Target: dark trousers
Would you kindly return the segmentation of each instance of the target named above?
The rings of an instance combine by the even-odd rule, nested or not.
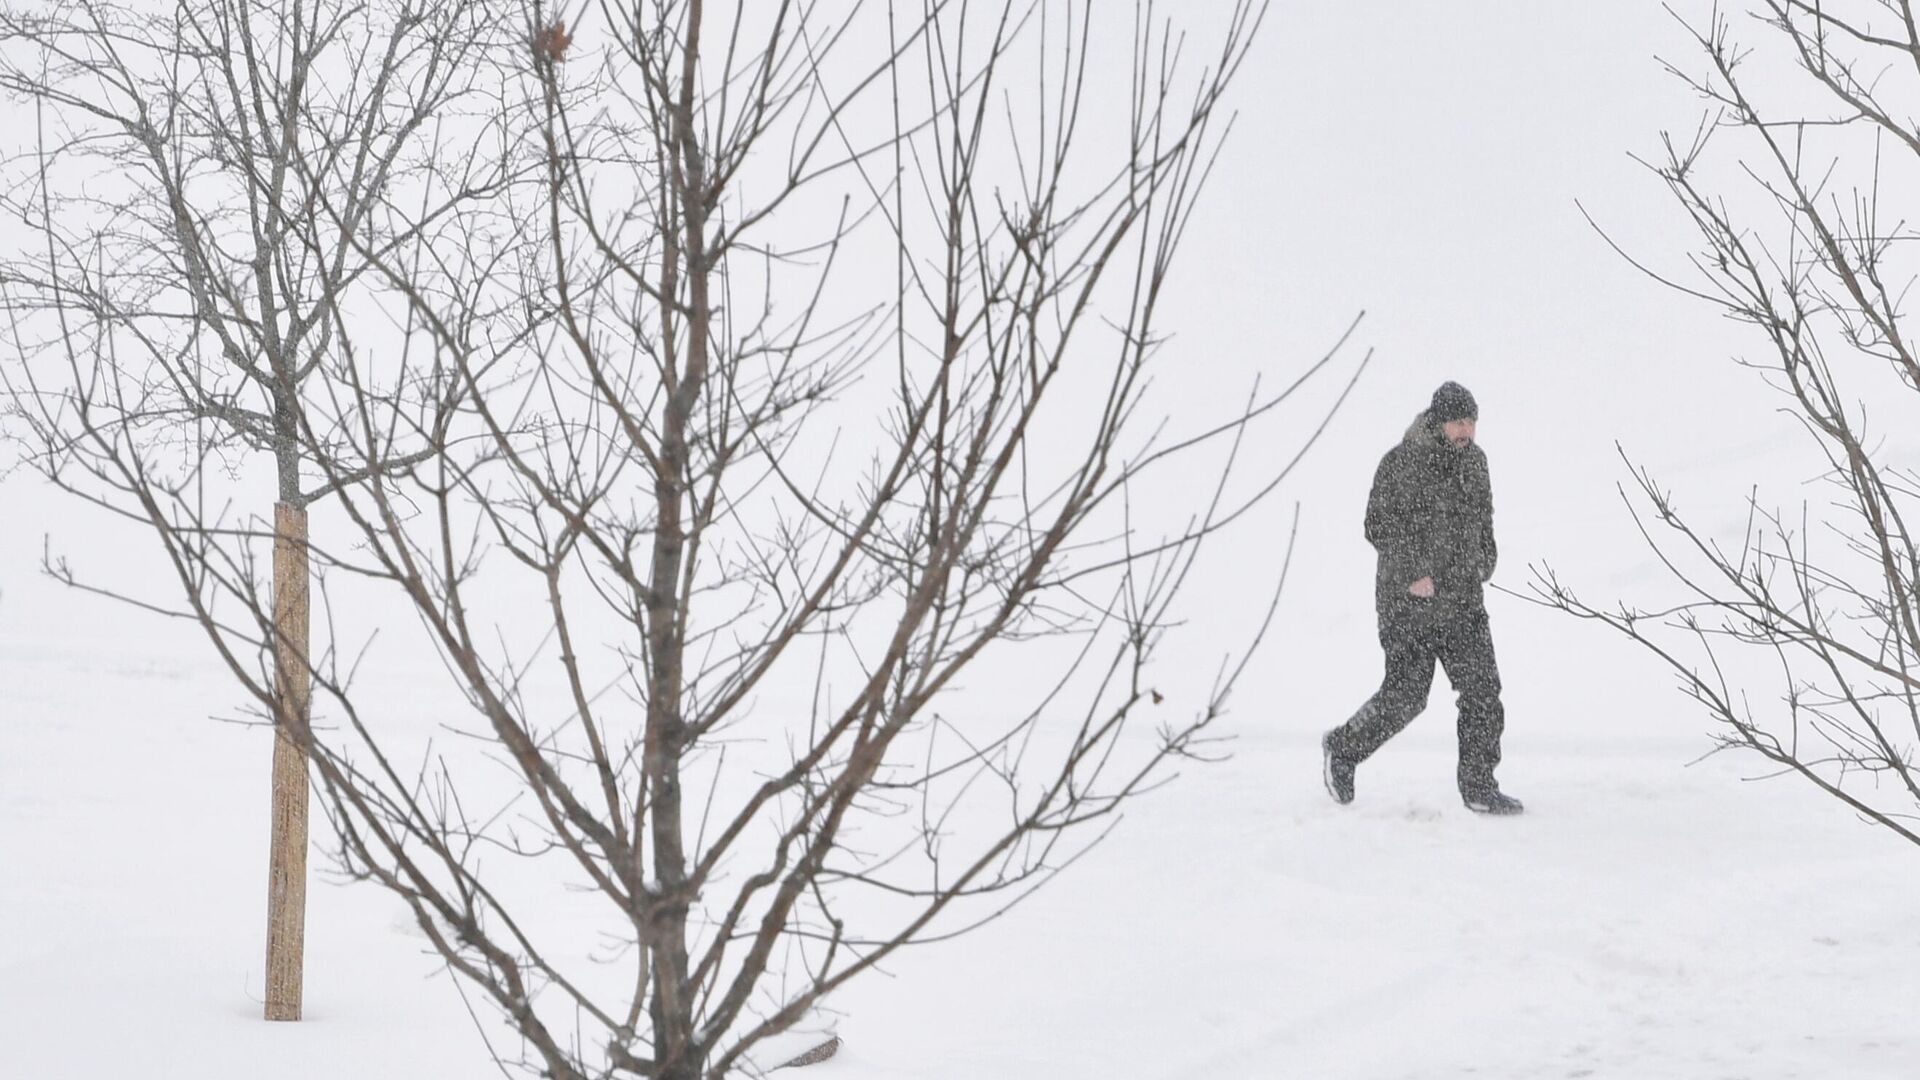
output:
[[[1342,758],[1357,763],[1369,757],[1426,707],[1437,660],[1458,694],[1459,788],[1468,796],[1498,789],[1493,774],[1501,758],[1500,741],[1504,726],[1504,711],[1500,699],[1501,686],[1487,614],[1477,605],[1449,612],[1433,610],[1382,611],[1380,637],[1385,653],[1385,674],[1380,688],[1349,721],[1331,733],[1331,748]]]

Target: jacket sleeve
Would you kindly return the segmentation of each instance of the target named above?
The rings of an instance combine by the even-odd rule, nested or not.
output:
[[[1491,516],[1490,506],[1483,530],[1484,574],[1482,578],[1483,583],[1490,580],[1495,571],[1498,556]]]
[[[1389,452],[1377,468],[1369,498],[1365,522],[1365,536],[1383,558],[1383,573],[1390,582],[1406,585],[1433,575],[1436,563],[1435,554],[1434,517],[1426,503],[1429,495],[1401,454]]]
[[[1490,476],[1483,456],[1481,460],[1481,472],[1480,481],[1484,486],[1485,511],[1481,528],[1482,541],[1483,571],[1482,582],[1490,581],[1495,571],[1498,555],[1494,531]]]

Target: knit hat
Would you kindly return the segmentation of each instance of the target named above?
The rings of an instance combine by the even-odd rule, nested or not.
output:
[[[1473,396],[1465,387],[1454,381],[1445,381],[1436,390],[1427,411],[1433,423],[1443,423],[1460,420],[1477,420],[1477,404]]]

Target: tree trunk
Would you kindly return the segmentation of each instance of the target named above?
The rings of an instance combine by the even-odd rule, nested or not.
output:
[[[306,756],[310,702],[310,681],[307,661],[309,618],[309,566],[307,554],[307,515],[303,509],[284,502],[276,504],[273,573],[276,691],[273,765],[265,1019],[295,1021],[301,1019],[308,831],[308,782]]]
[[[650,800],[654,870],[662,898],[650,925],[654,991],[651,1014],[656,1055],[662,1065],[656,1080],[699,1080],[705,1070],[705,1048],[695,1044],[696,988],[691,984],[688,945],[689,906],[680,765],[687,748],[682,696],[688,612],[679,587],[689,544],[683,514],[690,473],[689,437],[707,376],[710,305],[704,232],[706,184],[693,118],[703,12],[702,0],[689,0],[679,96],[672,119],[672,194],[681,204],[680,235],[668,239],[663,266],[662,340],[673,342],[678,269],[683,258],[688,284],[686,357],[665,399],[654,486],[656,518],[647,628],[652,677],[649,687],[647,729],[647,795]]]

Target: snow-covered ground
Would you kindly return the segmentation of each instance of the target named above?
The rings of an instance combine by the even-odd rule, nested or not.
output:
[[[1515,701],[1503,779],[1532,809],[1520,820],[1485,820],[1463,810],[1451,791],[1451,717],[1438,706],[1361,771],[1358,803],[1338,808],[1318,788],[1315,737],[1332,716],[1249,702],[1237,713],[1235,755],[1148,798],[1109,841],[1014,913],[964,942],[910,953],[836,1001],[844,1050],[815,1075],[851,1078],[1260,1077],[1910,1078],[1919,1073],[1920,931],[1905,900],[1920,891],[1920,857],[1788,780],[1742,783],[1752,763],[1722,756],[1688,769],[1705,742],[1678,696],[1655,684],[1643,716],[1596,711],[1606,692],[1556,696],[1529,689],[1563,672],[1585,635],[1511,601],[1498,610]],[[207,699],[227,696],[190,639],[132,644],[101,625],[128,619],[105,603],[76,601],[41,611],[37,627],[8,616],[0,643],[0,853],[0,1075],[28,1078],[403,1078],[489,1075],[491,1067],[459,999],[395,904],[374,890],[317,884],[311,894],[307,1023],[271,1026],[259,1020],[267,736],[207,720]],[[1358,654],[1337,692],[1363,696],[1370,658]]]
[[[1243,90],[1243,117],[1191,240],[1189,273],[1168,303],[1176,348],[1223,386],[1315,356],[1362,306],[1372,310],[1360,338],[1381,352],[1349,406],[1284,495],[1306,506],[1280,627],[1234,700],[1232,760],[1201,766],[1137,804],[1114,836],[1025,905],[964,941],[906,954],[835,999],[841,1055],[806,1075],[845,1080],[1604,1078],[1608,1080],[1907,1080],[1920,1075],[1920,921],[1920,855],[1789,778],[1749,783],[1760,763],[1723,755],[1689,767],[1709,746],[1704,719],[1648,659],[1594,629],[1499,594],[1491,602],[1510,715],[1503,783],[1530,806],[1525,818],[1488,821],[1465,812],[1452,792],[1452,699],[1440,679],[1430,712],[1360,771],[1358,803],[1337,807],[1319,789],[1317,737],[1369,694],[1379,674],[1359,513],[1374,462],[1441,378],[1462,378],[1480,397],[1500,516],[1501,585],[1524,592],[1528,563],[1548,561],[1591,600],[1658,589],[1660,579],[1615,497],[1617,438],[1711,524],[1734,522],[1748,482],[1779,480],[1788,499],[1808,471],[1754,380],[1724,360],[1752,343],[1630,272],[1592,233],[1572,204],[1577,196],[1632,249],[1671,264],[1688,237],[1656,185],[1625,157],[1664,126],[1690,130],[1693,106],[1663,83],[1651,55],[1678,48],[1656,3],[1607,4],[1605,19],[1562,5],[1281,3]],[[35,577],[42,534],[110,569],[117,550],[92,517],[19,476],[0,486],[0,1079],[409,1080],[494,1074],[460,997],[391,899],[316,877],[309,899],[306,1023],[260,1022],[269,736],[217,720],[237,698],[189,631]],[[1190,594],[1211,609],[1182,656],[1214,660],[1251,627],[1290,509],[1277,504],[1228,540]]]
[[[1534,799],[1530,816],[1509,822],[1476,820],[1452,798],[1447,739],[1417,736],[1366,771],[1360,802],[1343,811],[1312,790],[1310,737],[1295,730],[1251,738],[1234,763],[1177,790],[993,942],[906,967],[901,985],[852,997],[844,1030],[858,1077],[1333,1077],[1908,1078],[1920,1073],[1910,1005],[1920,997],[1920,936],[1898,900],[1920,882],[1917,860],[1790,790],[1741,788],[1728,768],[1679,769],[1682,744],[1624,737],[1582,747],[1545,737],[1515,739],[1511,785]]]

